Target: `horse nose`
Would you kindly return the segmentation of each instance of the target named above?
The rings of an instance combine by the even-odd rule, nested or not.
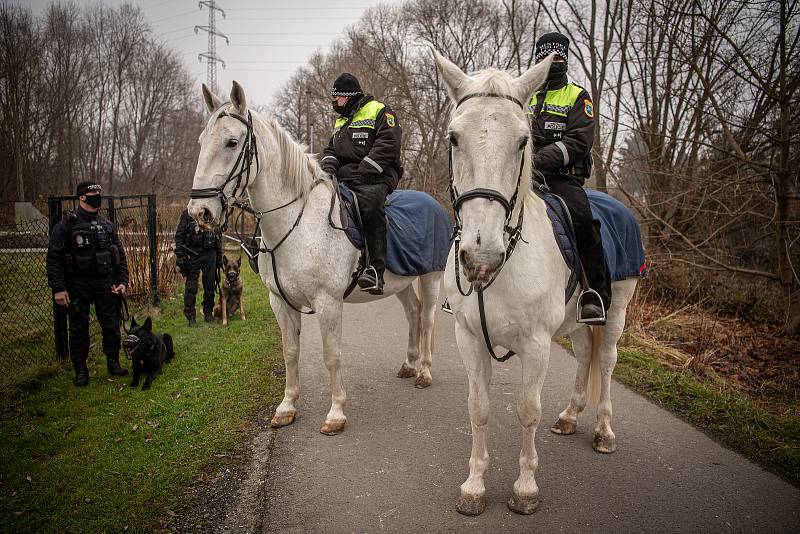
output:
[[[477,281],[482,282],[487,282],[495,268],[486,258],[479,257],[468,250],[462,249],[459,253],[459,258],[463,266],[464,275],[468,281],[473,282]]]

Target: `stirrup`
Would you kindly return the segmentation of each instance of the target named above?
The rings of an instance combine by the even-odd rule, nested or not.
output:
[[[448,301],[446,297],[445,299],[441,305],[441,311],[448,314],[453,315],[454,313],[450,306]]]
[[[577,300],[576,307],[576,312],[577,322],[590,325],[604,325],[607,319],[607,314],[601,297],[596,291],[590,288],[582,290]],[[599,303],[600,308],[602,311],[602,317],[598,317],[586,318],[582,316],[582,304],[584,297],[589,294],[595,295]]]
[[[379,281],[376,269],[371,265],[367,266],[359,276],[357,282],[361,291],[365,291],[368,292],[379,288]],[[369,272],[371,272],[375,281],[374,285],[367,287],[361,286],[360,282],[362,277]]]

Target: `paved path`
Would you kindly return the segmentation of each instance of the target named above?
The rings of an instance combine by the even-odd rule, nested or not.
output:
[[[273,533],[484,532],[800,532],[800,490],[709,439],[706,435],[616,383],[613,388],[617,453],[601,456],[591,449],[593,413],[582,416],[577,434],[560,438],[548,430],[570,393],[575,364],[573,358],[559,347],[554,347],[543,393],[543,423],[535,437],[541,464],[537,474],[543,504],[533,516],[518,516],[505,507],[517,472],[521,436],[514,408],[519,381],[519,363],[515,358],[494,367],[489,444],[491,462],[486,478],[487,512],[476,518],[465,517],[454,511],[460,483],[466,478],[471,440],[466,402],[466,378],[455,343],[452,317],[439,314],[431,388],[414,390],[413,379],[400,380],[394,376],[404,357],[406,329],[401,306],[394,297],[375,304],[345,306],[343,372],[348,395],[346,430],[332,438],[318,433],[330,403],[328,376],[321,358],[320,333],[315,319],[305,318],[302,337],[300,417],[292,426],[277,430],[267,486],[262,531]]]

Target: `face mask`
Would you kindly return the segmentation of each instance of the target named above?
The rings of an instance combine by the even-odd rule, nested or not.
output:
[[[340,115],[344,114],[347,108],[347,106],[340,106],[335,102],[333,102],[332,105],[333,110]]]
[[[102,201],[102,197],[101,193],[96,195],[87,196],[85,201],[91,208],[99,209],[101,205]]]
[[[547,81],[555,81],[567,74],[567,63],[565,62],[552,63],[549,71]]]

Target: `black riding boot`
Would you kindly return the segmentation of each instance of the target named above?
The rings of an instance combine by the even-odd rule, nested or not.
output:
[[[592,222],[596,232],[596,239],[580,251],[582,263],[586,271],[586,277],[592,291],[587,291],[585,287],[579,301],[581,322],[589,324],[603,325],[606,321],[606,317],[611,303],[611,291],[610,274],[603,253],[602,242],[600,238],[600,222],[594,219]]]
[[[114,354],[106,354],[107,364],[107,370],[110,375],[115,376],[124,376],[128,374],[128,370],[120,366],[118,353]]]
[[[88,385],[89,381],[89,372],[88,368],[86,364],[86,359],[82,360],[73,360],[73,365],[76,375],[74,381],[74,385],[80,387]]]

